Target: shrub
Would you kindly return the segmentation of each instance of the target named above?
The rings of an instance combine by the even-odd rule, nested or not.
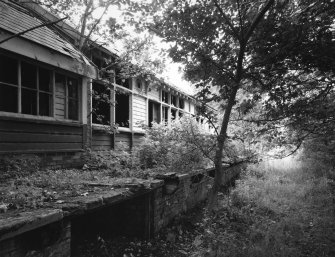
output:
[[[25,176],[40,170],[41,160],[38,156],[34,155],[7,155],[0,159],[0,179],[1,181],[12,178]]]
[[[155,122],[151,128],[146,128],[146,136],[144,142],[132,152],[142,169],[160,169],[173,172],[190,172],[194,170],[204,168],[210,165],[213,158],[213,152],[215,144],[214,136],[212,135],[201,132],[198,126],[192,118],[184,117],[180,120],[174,121],[169,128],[163,124],[156,124]]]

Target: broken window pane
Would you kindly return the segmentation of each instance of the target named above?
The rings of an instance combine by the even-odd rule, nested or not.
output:
[[[22,88],[21,95],[22,93],[21,102],[22,108],[22,112],[23,114],[27,114],[36,115],[37,113],[37,92],[33,90],[27,89]]]
[[[17,113],[18,111],[18,88],[13,86],[10,86],[0,83],[0,111],[9,112],[13,112]]]
[[[17,60],[11,58],[6,56],[0,55],[0,82],[12,84],[17,85],[18,83],[18,71]]]
[[[21,83],[22,87],[30,88],[35,89],[37,88],[37,67],[34,66],[25,62],[21,62]]]
[[[106,125],[110,124],[110,91],[105,85],[101,84],[93,83],[92,105],[93,110],[92,117],[92,122],[96,124],[99,124]]]
[[[115,96],[116,103],[115,106],[115,123],[116,123],[121,127],[125,127],[129,128],[129,95],[117,92]]]

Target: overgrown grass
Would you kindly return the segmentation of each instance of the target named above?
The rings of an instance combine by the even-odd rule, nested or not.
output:
[[[201,246],[194,256],[293,256],[335,256],[335,209],[333,171],[315,162],[311,163],[291,159],[279,161],[270,161],[257,165],[249,166],[228,197],[222,197],[221,208],[217,217],[207,222],[205,231],[207,231],[203,236]]]

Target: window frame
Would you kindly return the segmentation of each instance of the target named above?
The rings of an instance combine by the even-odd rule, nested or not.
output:
[[[0,81],[0,84],[3,84],[7,86],[15,87],[17,90],[17,108],[16,112],[0,111],[0,116],[5,117],[11,117],[28,119],[35,120],[58,121],[63,122],[78,123],[82,123],[82,112],[81,105],[82,101],[81,97],[82,89],[82,79],[79,75],[42,63],[20,56],[13,54],[5,52],[0,51],[0,56],[4,56],[8,58],[12,59],[16,61],[17,69],[17,85],[5,82]],[[67,78],[69,77],[77,81],[77,102],[76,106],[77,110],[77,119],[68,119],[68,101],[69,97],[66,94],[64,105],[65,110],[66,108],[66,115],[64,115],[64,118],[55,118],[55,104],[56,92],[55,79],[56,73],[63,75]],[[32,114],[22,113],[22,90],[26,89],[36,92],[36,114]],[[22,68],[22,62],[32,66],[36,69],[36,88],[31,88],[22,86],[22,76],[21,72]],[[40,88],[40,78],[39,73],[41,69],[47,70],[50,74],[50,91],[48,92]],[[49,115],[40,115],[40,94],[47,94],[49,97]],[[67,92],[67,86],[66,89]]]

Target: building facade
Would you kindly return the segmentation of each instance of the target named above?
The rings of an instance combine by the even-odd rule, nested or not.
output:
[[[147,77],[135,78],[123,78],[119,76],[120,71],[114,68],[103,71],[106,59],[111,60],[117,58],[115,53],[92,42],[93,48],[84,54],[76,49],[76,44],[80,38],[79,33],[64,22],[58,22],[50,26],[43,26],[22,34],[18,33],[59,19],[36,4],[19,5],[14,1],[0,2],[0,42],[14,35],[18,35],[0,44],[0,157],[10,154],[37,154],[42,157],[45,166],[54,167],[69,167],[82,165],[82,153],[88,148],[97,151],[103,151],[122,148],[130,149],[140,143],[144,135],[142,124],[150,126],[153,122],[170,124],[172,120],[187,115],[196,115],[196,102],[193,97],[151,75],[150,81]],[[111,133],[111,128],[117,124],[118,133]],[[205,129],[205,121],[200,116],[199,121]]]

